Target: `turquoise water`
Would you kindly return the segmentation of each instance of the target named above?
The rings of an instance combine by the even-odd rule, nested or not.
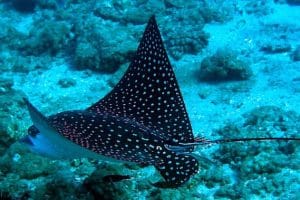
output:
[[[93,1],[69,0],[61,1],[31,0],[26,2],[18,0],[0,1],[0,97],[0,199],[300,199],[300,149],[299,142],[251,142],[201,146],[197,147],[194,153],[198,155],[200,170],[186,184],[174,189],[155,188],[152,184],[162,178],[153,166],[143,166],[126,163],[114,163],[84,158],[71,160],[54,160],[32,153],[18,140],[27,135],[27,130],[32,124],[23,96],[28,98],[41,112],[47,116],[63,111],[84,109],[96,102],[113,89],[125,72],[134,55],[150,16],[155,14],[160,31],[180,88],[191,123],[195,137],[204,137],[209,140],[224,138],[267,137],[299,137],[300,127],[300,68],[300,2],[296,0],[268,1],[187,1],[177,0]],[[127,175],[131,178],[113,182],[102,178],[108,175]]]

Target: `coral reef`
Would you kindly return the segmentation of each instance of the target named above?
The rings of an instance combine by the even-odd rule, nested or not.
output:
[[[68,24],[70,23],[51,21],[50,20],[43,23],[43,24],[38,22],[31,30],[27,40],[20,48],[24,54],[31,55],[40,55],[46,53],[48,53],[53,56],[65,49],[69,45],[71,44],[72,36],[71,31],[72,25]]]
[[[21,136],[23,131],[24,131],[24,127],[22,127],[22,123],[18,122],[22,119],[23,114],[24,114],[20,108],[23,104],[22,99],[23,95],[22,92],[14,90],[12,87],[14,82],[10,79],[1,79],[0,86],[0,106],[1,104],[0,111],[0,156],[4,154],[7,149],[15,140]]]
[[[203,18],[199,15],[200,9],[195,9],[189,13],[188,11],[189,15],[186,15],[186,12],[177,12],[174,18],[175,18],[176,24],[172,24],[170,21],[174,21],[174,19],[170,19],[164,23],[168,24],[164,27],[163,32],[166,39],[166,44],[168,51],[173,58],[178,60],[185,54],[194,54],[199,53],[202,49],[206,47],[208,43],[208,35],[202,30],[205,23]],[[181,30],[180,34],[178,34],[178,30],[182,29],[183,26],[185,30]]]
[[[245,12],[248,14],[254,14],[260,16],[262,16],[270,14],[272,12],[272,8],[269,6],[267,1],[261,0],[259,1],[251,1],[246,3],[245,8]]]
[[[84,108],[110,90],[119,80],[127,69],[128,63],[133,56],[145,25],[152,14],[156,15],[166,48],[172,60],[179,84],[186,104],[195,133],[204,127],[213,132],[208,139],[215,137],[231,138],[246,137],[300,137],[299,113],[283,109],[293,109],[297,111],[299,107],[300,77],[298,63],[300,56],[298,14],[296,6],[300,5],[300,0],[248,1],[150,0],[123,1],[49,0],[2,0],[0,4],[0,135],[0,199],[173,199],[300,199],[299,164],[300,143],[290,142],[258,142],[223,144],[212,146],[208,148],[197,147],[196,154],[200,154],[199,158],[200,170],[188,183],[177,189],[159,189],[151,185],[161,178],[152,166],[146,167],[134,166],[127,164],[115,164],[85,159],[79,159],[63,161],[51,160],[31,153],[16,141],[25,135],[30,124],[30,118],[22,100],[25,92],[46,114],[71,107],[75,109]],[[255,73],[255,84],[251,81],[239,81],[217,84],[197,83],[192,75],[197,71],[196,77],[204,81],[247,80],[252,76],[252,68]],[[229,45],[225,41],[230,41],[230,49],[236,49],[252,63],[251,67],[229,50],[220,50],[213,54],[216,49]],[[108,181],[103,177],[116,174],[129,175],[130,179],[116,182]],[[234,121],[216,132],[212,131],[227,120]],[[275,106],[267,106],[259,107],[241,116],[247,108],[270,104]],[[229,113],[229,118],[223,117],[223,112]],[[202,59],[201,69],[197,68]],[[203,59],[207,55],[213,55]]]
[[[221,144],[219,150],[214,153],[214,158],[225,164],[229,164],[235,172],[236,180],[233,185],[227,185],[216,192],[215,197],[231,196],[233,198],[241,198],[251,194],[263,197],[270,192],[277,198],[283,197],[287,191],[291,192],[295,198],[298,181],[292,178],[283,179],[278,177],[283,176],[288,171],[292,171],[289,173],[296,173],[299,168],[296,163],[298,162],[300,149],[296,142],[257,142],[253,141],[246,143]],[[246,121],[241,125],[228,125],[217,132],[225,138],[258,137],[297,137],[297,133],[299,133],[300,127],[299,121],[300,117],[298,114],[292,111],[285,111],[277,107],[269,106],[257,108],[244,115]],[[240,183],[246,180],[248,180],[246,185]]]
[[[96,2],[93,5],[93,15],[86,18],[84,14],[90,5],[81,6],[80,1],[72,2],[72,6],[69,10],[59,9],[59,12],[54,12],[65,3],[60,1],[35,1],[34,7],[37,9],[45,9],[44,19],[40,20],[38,18],[32,22],[26,31],[30,31],[28,35],[16,30],[14,26],[4,25],[5,44],[9,44],[11,49],[16,50],[15,57],[32,56],[57,56],[66,55],[73,60],[74,69],[90,69],[96,71],[107,73],[112,73],[118,70],[121,65],[128,62],[132,57],[136,48],[136,44],[140,37],[135,35],[143,29],[135,25],[144,25],[150,16],[154,13],[161,15],[165,13],[174,13],[173,17],[169,19],[163,19],[162,31],[166,42],[167,48],[171,56],[177,60],[186,54],[197,54],[208,45],[208,34],[203,31],[204,24],[213,21],[222,21],[226,20],[226,14],[219,11],[213,6],[204,3],[200,5],[198,1],[190,1],[186,8],[179,6],[188,3],[180,1],[173,2],[149,1],[128,1]],[[79,14],[76,17],[71,14],[75,12]],[[171,23],[176,20],[178,24]],[[117,27],[115,23],[121,23]],[[5,37],[9,34],[10,38]],[[178,35],[179,28],[181,30]]]
[[[95,6],[94,13],[95,15],[104,19],[122,23],[125,24],[129,23],[137,25],[139,24],[143,24],[147,23],[148,19],[153,13],[157,13],[161,12],[161,9],[164,9],[162,1],[156,1],[151,3],[151,1],[115,1],[110,3],[104,2],[97,2]]]
[[[119,69],[120,65],[130,60],[134,54],[136,46],[134,44],[134,38],[130,37],[130,33],[126,32],[124,27],[119,28],[117,31],[115,26],[109,26],[103,27],[101,24],[97,23],[98,18],[91,18],[87,20],[82,24],[76,26],[76,35],[78,35],[76,42],[76,48],[74,57],[75,63],[75,67],[79,69],[89,69],[102,72],[112,73]],[[110,40],[112,36],[115,40]]]
[[[25,149],[23,145],[17,143],[12,146],[0,160],[1,164],[1,169],[2,173],[7,174],[17,174],[19,179],[25,179],[29,180],[36,179],[40,177],[47,176],[54,173],[58,168],[56,165],[51,164],[52,161],[46,158],[44,158],[35,154],[31,154],[27,149]]]
[[[17,50],[20,46],[21,45],[22,47],[23,43],[20,41],[24,41],[26,39],[26,35],[17,30],[12,24],[5,23],[4,19],[3,21],[0,21],[1,30],[0,31],[0,36],[1,42],[0,46],[3,50],[8,48],[12,50]],[[12,52],[6,52],[7,54]]]
[[[285,24],[279,24],[274,22],[272,23],[266,23],[262,28],[260,31],[260,34],[264,35],[265,39],[258,42],[258,47],[259,45],[260,50],[267,54],[271,54],[286,53],[290,52],[292,50],[292,46],[290,42],[290,36],[293,31],[289,25]],[[278,34],[273,34],[275,32]]]
[[[126,181],[126,180],[118,182],[113,182],[107,181],[103,178],[107,175],[116,174],[120,174],[125,175],[122,173],[124,173],[122,169],[110,165],[110,166],[104,164],[104,165],[99,166],[88,178],[86,178],[83,184],[83,187],[92,195],[94,199],[102,199],[106,200],[113,199],[129,199],[133,196],[130,192],[129,188],[133,189],[134,187],[132,181]]]
[[[217,11],[214,7],[209,7],[208,5],[204,4],[199,5],[199,2],[195,1],[184,2],[182,1],[163,1],[165,2],[157,1],[128,1],[124,2],[115,2],[109,6],[104,3],[96,3],[95,15],[105,19],[126,24],[130,23],[133,24],[145,24],[150,16],[154,13],[158,15],[166,13],[174,13],[172,18],[163,20],[162,32],[165,39],[168,51],[172,57],[178,60],[185,54],[194,54],[198,53],[208,45],[208,34],[203,31],[204,24],[213,21],[225,21],[226,17],[221,14],[221,11]],[[176,24],[172,23],[176,20]],[[179,34],[177,30],[181,30]],[[183,9],[182,5],[185,5]]]
[[[199,75],[200,80],[207,81],[214,81],[235,80],[245,80],[249,79],[252,74],[251,68],[244,62],[236,58],[236,55],[232,52],[222,49],[224,50],[219,50],[212,56],[204,58],[201,64]]]
[[[0,157],[0,178],[1,182],[0,187],[0,192],[4,193],[14,199],[24,198],[41,199],[45,198],[58,199],[64,198],[71,195],[73,199],[93,199],[90,194],[86,191],[82,185],[83,180],[95,170],[94,165],[85,159],[79,160],[74,160],[73,162],[63,161],[55,161],[30,153],[25,149],[23,145],[19,143],[14,143],[9,149],[4,156]]]
[[[267,129],[265,130],[275,129],[281,131],[286,134],[290,136],[296,136],[296,135],[300,128],[299,118],[299,114],[293,111],[285,111],[278,107],[272,106],[263,106],[253,110],[249,113],[243,114],[246,119],[246,120],[244,125],[254,127],[252,128],[259,127],[261,131],[263,127]]]

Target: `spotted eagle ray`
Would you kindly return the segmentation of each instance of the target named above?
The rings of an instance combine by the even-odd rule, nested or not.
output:
[[[110,93],[96,103],[84,110],[67,111],[46,117],[33,106],[29,101],[25,99],[33,124],[28,130],[28,135],[21,140],[33,151],[46,156],[57,159],[69,159],[85,157],[97,159],[114,160],[137,163],[144,165],[154,165],[165,180],[153,184],[159,187],[177,187],[188,181],[192,176],[198,172],[199,165],[197,159],[192,153],[197,145],[212,143],[218,143],[257,140],[300,140],[295,138],[245,138],[216,140],[210,141],[194,137],[192,129],[179,87],[169,60],[154,16],[152,16],[147,25],[134,58],[123,77]]]

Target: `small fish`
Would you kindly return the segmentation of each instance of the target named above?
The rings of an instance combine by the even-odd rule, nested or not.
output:
[[[29,101],[25,99],[33,124],[28,130],[29,134],[22,140],[34,152],[57,159],[69,159],[83,157],[116,161],[132,162],[144,165],[154,165],[165,180],[152,184],[158,187],[169,188],[179,187],[199,171],[199,162],[192,154],[195,146],[212,143],[219,143],[252,140],[261,140],[257,138],[209,141],[202,138],[194,138],[190,122],[176,78],[169,60],[154,16],[152,16],[147,25],[135,56],[124,76],[109,94],[85,110],[66,111],[46,117],[35,108]]]

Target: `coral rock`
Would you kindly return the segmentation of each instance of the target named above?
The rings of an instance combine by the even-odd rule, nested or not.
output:
[[[236,57],[233,53],[223,50],[218,50],[213,56],[204,58],[204,59],[201,64],[200,73],[200,80],[209,81],[213,81],[236,80],[245,80],[249,79],[252,74],[252,72],[249,66],[244,62],[236,58]]]

